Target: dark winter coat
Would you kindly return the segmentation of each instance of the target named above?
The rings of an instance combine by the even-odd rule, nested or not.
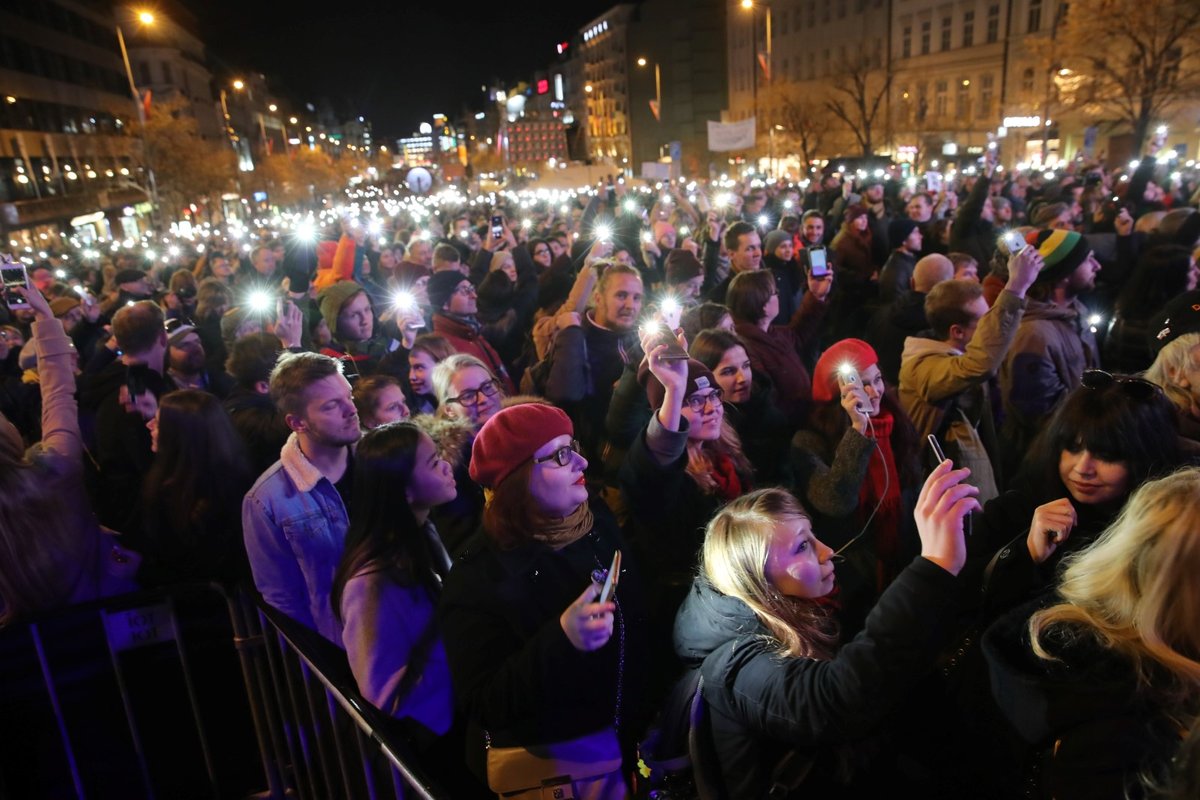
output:
[[[957,585],[955,577],[926,559],[915,559],[881,597],[868,618],[865,629],[828,661],[778,655],[770,639],[753,635],[767,633],[751,609],[740,600],[717,593],[704,579],[697,579],[677,617],[675,632],[676,653],[689,665],[703,664],[704,696],[709,712],[707,734],[714,745],[724,798],[764,798],[772,769],[789,750],[798,749],[817,757],[813,774],[802,789],[805,797],[836,796],[828,748],[858,741],[872,734],[885,716],[932,666],[937,651],[944,645],[956,605]]]
[[[641,665],[644,658],[644,602],[634,559],[624,559],[616,597],[619,607],[613,636],[601,649],[582,653],[570,643],[560,624],[560,615],[584,591],[594,570],[609,567],[615,549],[625,549],[615,521],[602,503],[591,503],[596,522],[591,533],[557,551],[535,540],[507,551],[496,548],[481,531],[446,577],[439,613],[457,704],[473,724],[487,731],[494,747],[558,742],[598,731],[613,724],[620,696],[622,728],[638,734]]]
[[[1053,628],[1041,640],[1057,660],[1044,660],[1033,654],[1027,620],[1045,601],[1016,609],[997,621],[984,635],[982,646],[990,674],[992,695],[1012,734],[1011,749],[995,748],[992,758],[1005,760],[1009,768],[994,771],[1012,779],[1011,795],[1062,800],[1122,800],[1146,796],[1140,780],[1143,774],[1162,776],[1181,743],[1181,722],[1171,716],[1187,712],[1167,704],[1152,689],[1138,681],[1133,664],[1085,633],[1070,640]],[[1150,685],[1162,685],[1167,677],[1158,675]]]

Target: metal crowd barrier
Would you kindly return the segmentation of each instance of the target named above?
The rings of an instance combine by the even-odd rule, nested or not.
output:
[[[254,673],[247,678],[256,712],[263,722],[258,728],[267,734],[263,747],[269,762],[281,766],[279,777],[291,793],[302,800],[338,797],[353,798],[416,798],[438,800],[450,797],[419,767],[419,761],[391,718],[374,708],[359,694],[344,652],[310,629],[298,624],[260,600],[242,595],[240,629],[258,641],[265,656],[251,659]]]
[[[395,723],[359,696],[343,652],[314,632],[296,624],[250,594],[213,585],[186,585],[126,595],[71,607],[0,630],[0,800],[35,798],[273,798],[417,798],[439,800],[450,797],[424,773]]]

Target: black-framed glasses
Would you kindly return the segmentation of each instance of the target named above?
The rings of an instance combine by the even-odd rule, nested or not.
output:
[[[720,406],[723,390],[719,388],[715,388],[708,393],[702,394],[697,393],[691,395],[686,398],[686,402],[689,408],[695,413],[701,413],[711,400],[714,408]]]
[[[465,406],[474,406],[478,404],[484,396],[489,397],[495,397],[501,389],[495,380],[487,380],[475,389],[466,390],[456,397],[447,398],[446,403],[456,403]]]
[[[1135,399],[1143,400],[1148,399],[1163,391],[1161,387],[1150,381],[1137,377],[1121,375],[1115,375],[1103,370],[1094,369],[1083,371],[1081,381],[1082,385],[1089,389],[1102,391],[1114,385],[1118,386],[1122,392]]]
[[[570,444],[556,449],[553,453],[548,456],[532,459],[535,465],[553,461],[560,467],[564,467],[568,466],[572,463],[573,455],[581,453],[580,445],[577,440],[572,439]]]

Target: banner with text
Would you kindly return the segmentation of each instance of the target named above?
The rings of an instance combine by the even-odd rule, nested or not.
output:
[[[711,152],[722,152],[752,148],[755,144],[756,118],[752,117],[742,121],[727,123],[708,121],[708,147]]]

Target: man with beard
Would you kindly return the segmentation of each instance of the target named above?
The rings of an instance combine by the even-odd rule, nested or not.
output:
[[[208,392],[221,399],[226,399],[233,385],[232,379],[225,373],[210,375],[206,367],[206,354],[198,333],[194,326],[179,319],[167,320],[166,327],[168,337],[167,372],[179,389],[196,389]]]
[[[359,421],[350,384],[342,374],[340,361],[322,354],[303,352],[282,354],[269,379],[269,392],[291,432],[278,461],[267,470],[246,495],[242,511],[244,540],[256,587],[272,606],[340,646],[341,632],[329,600],[334,573],[342,555],[349,520],[347,511],[353,483],[353,446],[360,437]]]

